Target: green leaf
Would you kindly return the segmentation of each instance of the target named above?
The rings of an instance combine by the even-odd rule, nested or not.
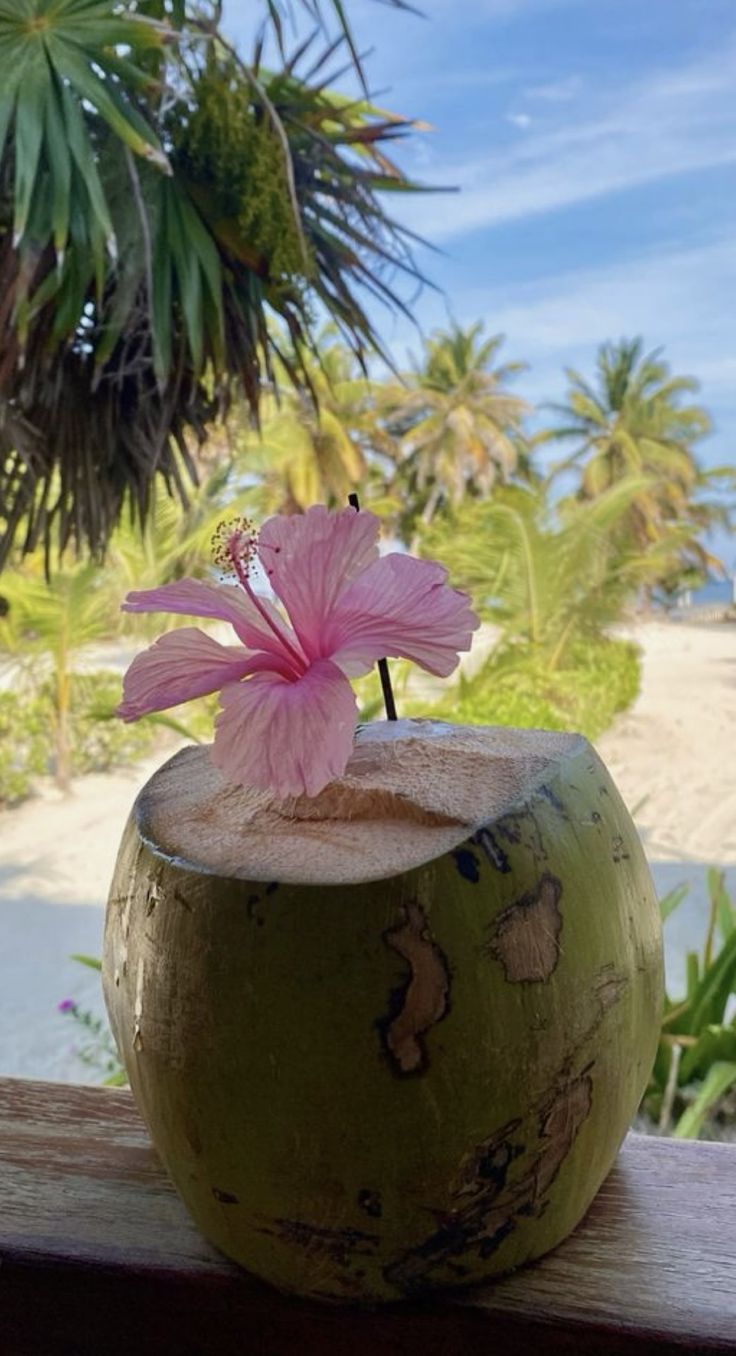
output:
[[[172,327],[173,264],[169,244],[169,232],[168,185],[164,183],[153,262],[152,332],[155,374],[160,386],[164,386],[169,374],[173,356]]]
[[[102,1086],[114,1088],[128,1087],[128,1077],[125,1070],[120,1070],[106,1078]]]
[[[660,900],[660,914],[663,922],[678,908],[689,892],[689,887],[686,883],[674,888]]]
[[[686,954],[686,991],[688,1003],[692,1006],[698,988],[699,980],[699,957],[697,952],[691,951]],[[692,1029],[689,1024],[687,1030]]]
[[[723,941],[727,940],[736,928],[736,907],[732,904],[725,886],[725,874],[711,866],[707,873],[708,892],[713,907],[717,915],[719,927]]]
[[[22,240],[27,227],[40,161],[43,136],[45,107],[49,88],[48,78],[41,65],[34,61],[26,71],[23,83],[18,96],[15,119],[15,194],[14,239],[16,244]]]
[[[222,276],[218,253],[196,210],[183,189],[175,181],[164,184],[167,209],[165,216],[166,237],[173,264],[186,327],[187,336],[194,366],[199,372],[203,364],[205,335],[219,347],[222,334]],[[205,286],[216,309],[216,330],[213,336],[206,322],[207,311],[204,293]]]
[[[16,67],[14,71],[6,72],[3,62],[3,83],[0,95],[0,161],[1,161],[16,101],[16,95],[22,72],[20,67]]]
[[[63,111],[58,98],[55,86],[51,83],[46,103],[46,134],[47,152],[51,167],[51,187],[52,191],[51,218],[58,263],[61,267],[69,235],[70,211],[70,197],[72,177],[72,163],[66,133],[66,127]]]
[[[200,744],[204,742],[199,735],[183,722],[162,713],[155,713],[143,717],[140,722],[141,725],[150,725],[165,728],[195,743]]]
[[[85,58],[67,44],[56,44],[54,48],[54,67],[58,74],[68,81],[78,94],[92,104],[111,128],[133,152],[165,172],[170,173],[169,161],[156,138],[143,135],[131,114],[131,109],[123,111],[124,107],[103,80],[95,75]]]
[[[720,1061],[736,1062],[736,1029],[711,1024],[698,1037],[696,1044],[685,1049],[680,1064],[678,1081],[682,1087],[694,1079],[705,1077],[713,1064]]]
[[[68,142],[72,157],[76,165],[89,197],[92,213],[104,241],[112,253],[115,249],[115,238],[111,219],[94,156],[80,108],[74,96],[66,84],[61,83],[59,87],[67,132]]]
[[[705,1025],[722,1023],[730,994],[736,980],[736,931],[734,931],[715,959],[705,971],[692,995],[689,1031],[693,1034],[698,1034]]]
[[[697,1138],[709,1114],[717,1103],[736,1083],[736,1062],[719,1062],[712,1066],[692,1105],[685,1111],[678,1121],[673,1131],[673,1138]]]
[[[100,972],[102,968],[102,962],[97,958],[82,954],[72,954],[71,959],[87,967]]]

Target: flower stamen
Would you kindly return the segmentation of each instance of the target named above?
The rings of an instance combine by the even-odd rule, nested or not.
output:
[[[242,516],[220,522],[212,538],[214,563],[227,575],[234,576],[247,594],[271,632],[289,653],[298,673],[303,672],[306,666],[304,657],[290,640],[287,630],[276,613],[268,610],[259,596],[253,589],[250,580],[250,573],[253,562],[258,558],[258,534],[250,520]]]
[[[249,578],[251,565],[257,555],[258,545],[258,535],[249,519],[242,516],[220,522],[212,538],[213,558],[216,565],[227,574],[233,574],[245,588],[245,581]]]

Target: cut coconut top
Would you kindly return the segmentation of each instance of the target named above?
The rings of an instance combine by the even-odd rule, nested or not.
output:
[[[425,720],[402,720],[360,726],[346,773],[313,798],[277,799],[270,793],[228,783],[210,761],[208,747],[185,748],[157,771],[140,793],[135,809],[139,831],[154,850],[195,870],[248,880],[314,884],[341,884],[386,878],[430,861],[459,844],[481,826],[504,814],[586,746],[581,735],[497,727],[459,726]]]

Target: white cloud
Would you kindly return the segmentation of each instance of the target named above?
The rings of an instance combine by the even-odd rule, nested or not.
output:
[[[416,221],[428,239],[443,240],[476,229],[535,215],[682,173],[736,162],[736,108],[732,95],[735,54],[732,48],[694,66],[662,73],[647,80],[605,91],[589,102],[587,122],[577,116],[554,130],[537,132],[508,149],[451,163],[443,173],[463,190],[452,202],[413,203],[411,225]],[[444,166],[437,166],[441,182]]]
[[[508,113],[506,116],[506,121],[520,129],[525,130],[530,126],[533,120],[529,114],[521,112],[519,113]]]
[[[541,279],[513,288],[479,289],[454,297],[454,308],[463,323],[485,315],[490,331],[506,333],[509,357],[528,359],[532,369],[523,382],[528,395],[537,400],[555,398],[560,391],[562,366],[571,365],[590,371],[596,347],[602,340],[642,334],[650,349],[665,343],[665,357],[677,371],[692,374],[701,381],[704,403],[732,409],[736,405],[733,319],[722,299],[736,292],[736,245],[730,236],[694,245],[663,249],[603,268],[577,271]]]
[[[701,383],[701,400],[714,411],[724,439],[720,449],[714,439],[713,458],[736,460],[733,441],[726,438],[726,426],[733,430],[736,423],[736,367],[733,317],[722,298],[736,294],[736,244],[730,235],[690,244],[674,243],[634,258],[593,269],[574,270],[511,286],[459,288],[452,295],[452,317],[464,325],[483,317],[489,333],[505,333],[507,357],[528,361],[531,369],[517,381],[518,389],[535,402],[558,399],[564,388],[563,368],[570,365],[591,374],[596,349],[602,341],[642,335],[649,349],[665,344],[665,358],[676,372],[694,375]],[[446,300],[426,293],[418,312],[425,331],[448,324]],[[393,336],[392,346],[400,363],[405,359],[405,343],[416,349],[416,338],[401,324]]]
[[[587,0],[469,0],[472,7],[472,20],[476,22],[488,19],[513,19],[537,12],[552,11],[587,2]],[[439,19],[450,9],[457,10],[457,0],[425,0],[424,4],[419,6],[429,19]]]
[[[528,88],[524,93],[527,97],[536,99],[553,104],[569,102],[578,96],[582,86],[582,80],[579,75],[573,74],[563,79],[545,84]]]

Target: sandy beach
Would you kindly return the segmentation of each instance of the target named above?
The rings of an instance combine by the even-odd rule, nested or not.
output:
[[[701,944],[707,913],[705,874],[709,864],[726,870],[731,889],[736,891],[736,626],[645,622],[631,631],[644,654],[643,687],[637,703],[597,743],[637,821],[660,894],[685,881],[692,883],[689,897],[666,926],[669,987],[676,994],[683,979],[685,949]],[[0,813],[0,1069],[4,1074],[75,1081],[97,1081],[74,1052],[80,1036],[70,1020],[57,1014],[57,1002],[69,997],[101,1014],[99,976],[68,959],[73,952],[100,954],[104,904],[122,828],[134,796],[164,755],[160,751],[153,760],[130,770],[80,779],[69,798],[46,786],[37,797],[14,810]]]

